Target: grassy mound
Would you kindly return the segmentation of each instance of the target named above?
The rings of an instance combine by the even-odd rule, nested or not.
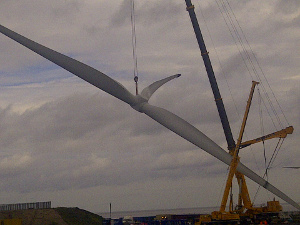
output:
[[[102,225],[103,218],[102,217],[98,215],[76,207],[77,208],[71,208],[61,207],[57,207],[59,208],[55,208],[55,209],[66,223],[70,225]]]

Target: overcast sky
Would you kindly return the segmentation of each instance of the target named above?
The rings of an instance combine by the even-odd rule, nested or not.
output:
[[[53,206],[75,206],[95,212],[107,212],[111,201],[114,211],[180,208],[215,206],[220,204],[227,173],[227,166],[144,115],[135,111],[129,106],[58,67],[1,34],[0,39],[0,204],[25,202],[52,201]],[[298,0],[260,0],[228,1],[224,1],[193,0],[215,71],[235,139],[237,138],[252,80],[256,78],[252,65],[263,83],[259,88],[263,101],[255,93],[244,140],[251,139],[293,125],[295,129],[294,133],[286,139],[269,171],[268,181],[299,203],[300,170],[283,168],[283,166],[299,166],[300,126],[299,114],[300,108],[299,73],[300,5]],[[130,0],[63,0],[42,1],[34,0],[1,0],[0,5],[0,24],[9,28],[35,41],[94,67],[121,83],[134,94],[132,47],[131,43]],[[151,99],[150,103],[167,109],[188,121],[225,149],[227,146],[210,87],[184,0],[137,0],[135,4],[138,66],[140,91],[153,82],[173,74],[182,73],[181,77],[163,86]],[[262,176],[265,168],[263,144],[241,150],[241,161]],[[271,158],[278,139],[273,139],[265,144],[267,161]],[[259,204],[275,197],[261,189],[254,203]],[[240,41],[232,38],[237,29],[246,49],[236,44]],[[251,198],[258,188],[252,181],[248,181]],[[271,109],[264,93],[264,88],[275,107],[276,117]],[[230,17],[236,27],[230,32],[226,24],[231,25]],[[242,60],[248,58],[245,49],[249,52],[250,62]],[[228,14],[223,9],[231,9]]]

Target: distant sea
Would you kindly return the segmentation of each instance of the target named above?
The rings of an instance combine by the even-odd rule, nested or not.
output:
[[[155,216],[161,214],[197,214],[201,213],[206,214],[204,213],[209,213],[218,209],[218,207],[202,207],[200,208],[190,208],[172,209],[168,209],[148,210],[131,211],[127,211],[113,212],[112,210],[111,217],[115,219],[118,218],[120,218],[126,216],[140,217]],[[97,213],[101,216],[105,218],[109,218],[110,217],[110,213],[109,212],[106,212],[102,213]]]
[[[116,212],[112,211],[111,216],[114,220],[115,219],[121,218],[125,216],[142,217],[155,216],[161,214],[178,214],[176,215],[185,214],[208,214],[219,209],[219,207],[200,207],[196,208],[189,208],[169,209],[148,210],[130,211],[122,211]],[[284,203],[280,203],[283,207],[283,211],[296,211],[296,209],[288,204]],[[110,218],[110,213],[108,212],[104,212],[102,213],[97,213],[101,216],[105,218]]]

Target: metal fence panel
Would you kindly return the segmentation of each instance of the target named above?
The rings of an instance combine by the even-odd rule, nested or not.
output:
[[[51,201],[47,201],[49,202],[42,202],[26,203],[8,204],[0,204],[0,211],[8,211],[17,210],[34,209],[44,209],[51,208]]]

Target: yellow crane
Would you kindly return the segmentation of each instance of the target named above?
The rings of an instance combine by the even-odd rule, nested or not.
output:
[[[230,150],[230,154],[233,156],[232,159],[225,188],[221,204],[220,210],[212,213],[212,219],[217,220],[229,220],[240,219],[239,214],[233,212],[233,203],[231,199],[228,213],[225,210],[228,198],[232,185],[232,181],[235,174],[238,180],[240,187],[241,192],[240,193],[240,197],[241,199],[247,207],[252,207],[244,176],[236,170],[239,162],[239,157],[238,155],[244,132],[246,123],[250,108],[255,87],[259,82],[253,81],[248,101],[247,102],[246,110],[244,116],[241,127],[238,139],[234,150]]]
[[[255,143],[277,137],[284,138],[289,134],[293,132],[293,127],[288,127],[280,131],[275,132],[256,139],[245,142],[242,142],[242,139],[254,91],[254,89],[258,82],[253,81],[252,87],[246,109],[237,144],[235,143],[231,130],[227,115],[222,99],[214,73],[214,71],[210,60],[209,53],[206,47],[199,25],[193,5],[190,0],[185,0],[187,8],[193,27],[199,47],[212,90],[225,136],[228,148],[232,158],[230,169],[221,205],[220,210],[212,213],[212,215],[203,215],[200,219],[200,223],[205,221],[208,222],[212,220],[225,220],[225,224],[233,224],[240,219],[240,215],[248,215],[250,217],[261,212],[279,212],[282,208],[278,201],[269,201],[267,207],[253,207],[248,191],[245,179],[243,174],[237,171],[237,169],[239,162],[239,158],[238,154],[240,149]],[[233,202],[230,197],[229,210],[227,213],[225,210],[228,198],[232,185],[232,181],[234,174],[238,181],[240,191],[238,201],[238,205],[236,209],[233,209]],[[217,223],[210,223],[213,224],[219,223],[217,221],[213,221]],[[232,219],[232,223],[228,221]],[[246,208],[246,212],[244,212]]]
[[[252,81],[252,85],[245,112],[240,131],[239,136],[235,148],[229,150],[232,156],[232,160],[230,166],[226,184],[221,204],[219,211],[215,211],[210,215],[204,215],[200,217],[200,223],[205,221],[209,223],[211,221],[240,221],[240,216],[248,217],[252,217],[257,214],[261,213],[274,212],[278,212],[282,210],[282,207],[279,202],[274,200],[267,202],[267,207],[253,207],[248,190],[246,183],[245,178],[243,174],[237,171],[237,167],[239,163],[240,159],[238,155],[240,149],[249,145],[273,138],[285,138],[289,134],[293,133],[293,127],[291,126],[284,129],[249,141],[243,142],[242,141],[243,136],[252,100],[255,86],[260,82]],[[238,198],[238,205],[234,210],[233,206],[232,193],[230,196],[229,209],[230,210],[226,211],[226,206],[230,192],[232,189],[232,181],[235,174],[238,182],[240,192]]]
[[[256,143],[270,139],[275,138],[285,138],[288,134],[292,134],[294,130],[293,126],[288,126],[290,127],[286,127],[286,128],[276,132],[271,133],[255,139],[243,142],[240,144],[240,148],[243,148],[255,143]]]

